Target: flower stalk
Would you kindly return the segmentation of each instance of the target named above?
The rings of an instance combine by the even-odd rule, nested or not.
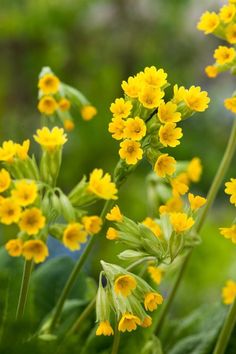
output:
[[[16,315],[16,319],[20,319],[23,317],[27,300],[28,290],[29,288],[30,278],[33,266],[33,261],[31,260],[29,261],[25,260],[24,265],[23,273],[22,278],[20,293],[18,302]]]

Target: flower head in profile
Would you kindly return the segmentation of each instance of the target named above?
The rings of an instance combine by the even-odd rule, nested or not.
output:
[[[117,277],[114,284],[114,289],[117,294],[120,294],[125,297],[129,296],[136,287],[137,285],[136,279],[133,276],[129,275],[122,275],[118,277]]]
[[[191,193],[189,193],[188,196],[188,198],[190,205],[191,210],[194,211],[198,210],[200,208],[205,205],[207,200],[204,198],[200,196],[195,196]]]
[[[97,113],[97,109],[94,106],[90,105],[86,105],[82,107],[81,111],[81,115],[83,119],[83,120],[88,121],[94,118],[94,117]]]
[[[226,194],[230,195],[230,203],[234,204],[236,207],[236,178],[231,178],[230,181],[225,183],[226,188],[225,191]]]
[[[106,219],[110,221],[114,221],[121,222],[123,219],[123,215],[122,215],[118,206],[119,205],[115,205],[106,216]]]
[[[186,90],[184,86],[177,87],[179,86],[176,83],[173,88],[173,95],[172,102],[176,104],[180,103],[180,102],[184,101],[184,98]]]
[[[218,16],[215,12],[211,12],[207,11],[203,13],[197,25],[197,29],[204,32],[206,34],[208,34],[213,32],[216,30],[220,23],[219,14]]]
[[[175,232],[180,233],[184,232],[188,230],[192,227],[194,223],[194,219],[192,217],[188,217],[187,214],[178,212],[180,213],[171,213],[170,216],[170,221],[173,228]]]
[[[9,172],[5,169],[1,169],[0,172],[0,193],[1,193],[7,190],[9,187],[11,183],[11,178]]]
[[[132,105],[131,101],[126,101],[122,98],[117,98],[114,103],[111,104],[110,109],[110,110],[115,118],[126,118],[129,116],[133,106]]]
[[[127,96],[131,97],[132,98],[137,98],[139,94],[140,90],[142,86],[142,84],[138,76],[133,76],[135,77],[130,76],[127,81],[122,81],[122,88]]]
[[[231,240],[235,245],[236,243],[236,224],[234,224],[230,227],[226,228],[220,228],[220,233],[227,239],[231,239]]]
[[[215,50],[214,55],[215,60],[216,58],[216,63],[220,65],[228,64],[232,62],[235,58],[236,54],[235,49],[231,47],[231,48],[224,46],[220,46]]]
[[[159,128],[161,129],[159,131],[159,136],[161,144],[166,147],[168,146],[173,147],[175,147],[180,144],[179,139],[183,136],[182,131],[182,129],[178,127],[176,127],[176,124],[171,122],[169,122]]]
[[[39,80],[38,84],[38,88],[42,91],[44,95],[54,94],[58,92],[60,84],[60,80],[53,74],[49,73],[47,74],[46,74],[42,77]]]
[[[43,96],[40,100],[38,104],[38,110],[42,113],[46,115],[50,115],[54,114],[58,107],[56,100],[51,96]]]
[[[154,170],[159,177],[166,177],[167,175],[172,176],[176,169],[176,160],[172,157],[167,154],[163,154],[159,156],[155,164],[154,169]]]
[[[109,240],[117,240],[118,238],[118,232],[115,228],[109,227],[106,234],[106,238]]]
[[[158,293],[152,292],[145,294],[144,305],[145,309],[148,311],[153,311],[157,309],[158,305],[161,305],[163,302],[163,296]]]
[[[183,209],[183,202],[180,196],[178,195],[174,195],[172,198],[168,199],[166,203],[165,204],[160,206],[159,209],[160,214],[176,212],[181,212]]]
[[[121,318],[118,325],[118,330],[122,332],[128,331],[129,332],[136,330],[137,326],[137,325],[141,325],[141,320],[136,316],[130,313],[124,313]]]
[[[8,198],[3,198],[3,200],[1,200],[0,207],[0,219],[3,224],[9,225],[13,223],[17,223],[21,215],[21,208],[19,204],[14,200],[15,199],[10,197]]]
[[[230,24],[226,29],[225,32],[227,41],[232,44],[235,44],[236,42],[236,24],[232,23],[234,24]]]
[[[151,326],[152,324],[152,318],[150,316],[146,316],[141,324],[141,327],[146,328]]]
[[[11,140],[7,141],[4,141],[1,147],[0,148],[0,161],[11,163],[12,162],[16,152],[16,148],[15,143]]]
[[[44,261],[48,256],[49,254],[47,245],[41,240],[29,240],[24,243],[22,250],[22,254],[26,260],[31,260],[31,259],[36,263],[40,263]]]
[[[124,138],[140,141],[146,134],[146,126],[144,122],[141,118],[137,117],[133,118],[128,118],[125,123],[124,134]]]
[[[229,5],[224,5],[220,10],[219,16],[222,22],[224,22],[226,24],[232,21],[235,16],[236,12],[236,8],[234,4],[227,4]]]
[[[202,166],[201,161],[198,157],[194,157],[189,163],[187,167],[187,174],[190,181],[194,182],[198,182],[200,179],[202,172]]]
[[[208,107],[209,101],[210,103],[210,98],[208,97],[208,93],[205,91],[201,91],[201,87],[200,86],[194,87],[196,86],[191,86],[190,89],[185,91],[184,100],[187,106],[193,111],[200,112],[204,112]]]
[[[236,97],[230,97],[232,98],[227,98],[224,100],[224,104],[225,108],[229,110],[234,113],[236,113]]]
[[[38,192],[37,183],[36,185],[35,181],[20,180],[15,183],[15,189],[12,190],[12,195],[15,200],[22,206],[27,206],[31,204],[36,200]]]
[[[21,230],[26,232],[29,235],[36,235],[40,230],[44,228],[46,220],[45,216],[43,215],[41,210],[35,207],[24,210],[22,213],[19,222],[19,226]]]
[[[222,294],[223,302],[228,305],[233,303],[235,299],[236,295],[236,282],[232,280],[228,280],[225,286],[222,290]]]
[[[166,103],[165,102],[161,103],[158,109],[158,111],[157,115],[159,119],[162,123],[172,122],[173,123],[177,122],[181,120],[181,113],[177,111],[177,105],[174,103],[170,101]]]
[[[6,243],[5,247],[10,256],[14,257],[18,257],[21,256],[22,252],[23,245],[23,241],[20,239],[11,239]]]
[[[58,106],[61,111],[65,112],[69,110],[71,106],[71,102],[66,98],[61,98],[59,102],[58,101]]]
[[[153,219],[149,217],[147,217],[142,221],[142,225],[143,224],[149,228],[154,234],[157,238],[160,238],[162,234],[162,232],[161,228],[157,222]]]
[[[101,230],[102,224],[102,220],[99,216],[93,215],[95,216],[84,216],[82,219],[82,223],[84,226],[85,231],[89,234],[96,234]]]
[[[87,239],[87,234],[84,230],[84,228],[82,224],[78,223],[71,223],[69,224],[68,224],[64,231],[63,236],[63,244],[72,251],[81,249],[80,248],[80,244],[82,243],[85,243]]]
[[[138,161],[142,159],[143,153],[143,151],[139,142],[127,139],[122,142],[121,142],[120,146],[119,155],[121,158],[125,160],[125,162],[129,165],[135,165]]]
[[[115,183],[111,182],[111,178],[110,174],[106,173],[103,176],[103,170],[101,169],[95,169],[90,175],[88,187],[88,191],[94,194],[100,198],[107,200],[112,199],[114,200],[117,199],[117,189]]]
[[[42,127],[44,128],[36,130],[37,135],[34,135],[34,137],[35,141],[41,145],[44,149],[50,152],[52,152],[59,148],[66,143],[67,139],[66,134],[64,134],[64,129],[62,128],[55,127],[51,130],[50,130],[46,127]]]
[[[111,133],[113,138],[117,140],[120,140],[124,138],[125,121],[121,118],[113,118],[109,125],[108,131]]]
[[[148,266],[147,270],[150,275],[151,278],[155,283],[159,285],[161,282],[163,274],[162,270],[158,267],[154,266]]]
[[[73,123],[72,119],[65,119],[63,123],[64,127],[65,130],[69,132],[73,131],[75,126],[74,121]]]
[[[96,331],[96,335],[99,336],[101,335],[108,336],[114,335],[114,331],[112,327],[111,326],[111,325],[107,319],[106,321],[102,321],[100,322],[98,327]]]

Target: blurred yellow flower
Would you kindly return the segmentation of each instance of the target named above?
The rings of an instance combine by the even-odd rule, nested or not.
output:
[[[89,234],[96,234],[101,230],[102,224],[102,220],[99,216],[93,215],[95,216],[84,216],[82,219],[82,223],[84,226],[85,231]]]
[[[152,280],[157,284],[159,285],[161,282],[163,274],[162,270],[158,267],[154,266],[148,266],[147,270],[150,275]]]
[[[151,311],[151,312],[157,309],[158,305],[161,305],[163,302],[163,296],[158,293],[150,292],[145,295],[144,304],[144,306],[147,311]]]
[[[225,193],[229,195],[231,195],[230,200],[230,202],[236,206],[236,179],[232,178],[231,177],[230,182],[226,182],[225,185],[226,186]]]
[[[7,141],[4,141],[2,145],[2,147],[0,147],[0,161],[8,162],[9,163],[13,162],[13,159],[15,155],[16,151],[16,144],[11,140]]]
[[[81,111],[81,115],[84,120],[87,121],[91,120],[97,113],[97,109],[94,106],[90,105],[86,105],[82,107]]]
[[[219,16],[214,12],[211,12],[207,11],[203,13],[197,25],[197,29],[204,32],[206,34],[208,34],[214,32],[217,28],[219,26],[220,22]]]
[[[162,233],[161,227],[160,226],[156,221],[149,217],[147,217],[142,221],[142,225],[143,224],[149,228],[154,234],[156,237],[160,238]]]
[[[38,84],[38,88],[42,91],[44,95],[53,94],[57,93],[59,89],[60,83],[59,79],[54,75],[49,73],[47,74],[46,74],[42,77],[39,80]]]
[[[214,52],[214,58],[216,59],[216,63],[220,65],[222,65],[230,63],[235,59],[236,54],[235,49],[231,47],[231,48],[224,46],[219,46]]]
[[[184,213],[176,212],[178,213],[171,213],[170,216],[170,221],[175,232],[180,233],[184,232],[188,230],[193,226],[194,222],[193,218],[192,217],[188,217],[188,215]]]
[[[3,224],[9,225],[13,223],[17,223],[21,215],[21,208],[19,204],[13,198],[9,197],[10,198],[3,198],[5,199],[1,200],[0,207],[0,219]]]
[[[114,240],[118,239],[118,231],[115,229],[111,227],[109,227],[106,234],[106,238],[109,240]]]
[[[226,28],[225,32],[227,41],[232,44],[235,44],[236,42],[236,24],[231,24]]]
[[[223,21],[224,23],[228,23],[232,21],[235,16],[236,10],[236,9],[235,5],[231,4],[227,4],[229,5],[225,5],[220,9],[219,16],[222,22]]]
[[[236,97],[230,97],[232,98],[228,98],[224,100],[224,104],[225,108],[229,110],[234,113],[236,113]]]
[[[35,207],[33,207],[22,212],[19,223],[19,228],[20,226],[21,231],[25,231],[28,235],[36,235],[43,227],[44,229],[46,219],[43,215],[41,210]]]
[[[29,240],[24,243],[22,250],[22,254],[25,258],[27,260],[34,260],[35,263],[40,263],[44,261],[49,254],[47,245],[42,241],[40,240]]]
[[[159,177],[166,177],[166,175],[168,175],[170,176],[175,172],[176,168],[176,160],[172,157],[167,154],[163,154],[159,156],[155,164],[154,169],[154,170]]]
[[[22,252],[23,245],[23,241],[20,239],[11,239],[6,243],[5,247],[10,256],[15,257],[21,256]]]
[[[220,228],[220,233],[227,239],[232,239],[230,240],[234,243],[236,243],[236,224],[232,225],[231,227],[227,228]]]
[[[64,112],[70,109],[71,105],[71,103],[68,99],[64,98],[61,98],[59,102],[58,101],[58,106],[60,109],[60,110]]]
[[[194,157],[189,163],[187,167],[187,174],[190,181],[194,182],[198,182],[200,179],[202,172],[202,166],[201,161],[198,157]]]
[[[66,131],[71,132],[73,129],[74,131],[75,124],[74,126],[74,122],[70,119],[65,119],[63,123],[64,127]]]
[[[96,335],[98,336],[102,335],[107,336],[113,335],[114,333],[114,332],[109,322],[110,321],[101,321],[99,324],[99,325],[96,331]]]
[[[26,160],[28,157],[28,153],[30,145],[30,140],[28,139],[26,140],[21,144],[23,145],[17,144],[15,144],[15,148],[17,157],[21,160]]]
[[[226,283],[225,287],[222,290],[222,294],[223,302],[228,305],[228,304],[232,304],[234,302],[236,295],[236,282],[235,282],[232,280],[228,280]]]
[[[11,178],[9,172],[5,169],[1,169],[0,172],[0,193],[1,193],[7,190],[9,187],[11,183]]]
[[[58,107],[56,100],[51,96],[43,96],[40,100],[38,104],[38,110],[42,113],[46,115],[51,115],[55,112]]]
[[[64,231],[63,236],[63,244],[72,251],[81,249],[80,248],[80,244],[82,243],[85,243],[87,239],[87,234],[84,230],[83,225],[82,225],[79,223],[71,223],[69,224],[68,224]]]
[[[36,184],[35,181],[25,180],[20,180],[15,183],[15,189],[12,190],[12,197],[15,199],[18,204],[22,206],[26,206],[31,204],[36,200],[37,196],[38,189]]]
[[[204,198],[200,196],[195,196],[191,193],[188,194],[188,198],[190,205],[190,207],[192,211],[198,210],[200,208],[204,205],[205,205],[207,201],[206,198]]]
[[[213,65],[210,65],[206,67],[205,70],[206,75],[210,78],[214,78],[217,77],[219,72],[218,71],[217,67]]]

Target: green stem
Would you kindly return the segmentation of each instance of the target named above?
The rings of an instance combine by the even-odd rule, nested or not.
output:
[[[223,326],[222,328],[215,347],[213,354],[224,354],[227,347],[227,345],[236,322],[236,300],[234,300],[234,302],[231,306],[228,313]]]
[[[96,304],[96,297],[93,298],[93,299],[84,310],[81,314],[77,321],[74,324],[69,331],[68,330],[67,336],[69,336],[76,332],[79,328],[80,326],[90,314],[93,310]]]
[[[91,237],[87,244],[85,249],[84,251],[78,260],[64,287],[56,305],[55,311],[52,318],[49,329],[50,334],[54,329],[60,317],[63,306],[78,276],[80,271],[86,260],[97,238],[95,237]],[[114,202],[112,201],[114,200],[108,200],[105,204],[101,213],[100,218],[104,219],[107,212],[111,207]]]
[[[113,344],[112,349],[112,350],[111,354],[117,354],[118,352],[120,341],[120,333],[117,327],[117,325],[115,329]]]
[[[30,277],[32,271],[33,265],[33,261],[31,260],[29,261],[25,260],[24,266],[22,279],[20,292],[17,309],[16,315],[16,319],[20,319],[23,317],[26,304],[27,300],[28,291],[29,287]]]
[[[207,198],[207,202],[203,211],[196,225],[196,232],[200,232],[210,209],[213,203],[227,171],[229,167],[233,157],[235,151],[236,145],[236,118],[234,121],[229,140],[223,157],[219,166],[216,174],[208,193]],[[166,316],[171,306],[176,293],[178,289],[182,279],[188,263],[192,253],[192,250],[190,250],[185,257],[181,266],[177,277],[175,281],[172,289],[163,309],[156,328],[156,334],[158,334],[163,326]]]

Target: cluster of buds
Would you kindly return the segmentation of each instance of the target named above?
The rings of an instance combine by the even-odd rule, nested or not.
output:
[[[230,181],[225,183],[225,188],[226,186],[225,193],[229,195],[230,195],[230,203],[236,206],[236,179],[232,177]],[[236,220],[235,218],[231,226],[231,227],[224,228],[220,228],[220,232],[226,239],[230,239],[235,245],[236,243]]]
[[[102,226],[102,219],[96,215],[89,215],[85,208],[89,204],[93,203],[100,199],[116,199],[117,190],[108,173],[104,174],[102,170],[96,169],[91,173],[87,183],[84,178],[72,191],[68,196],[56,185],[61,163],[62,148],[68,139],[62,128],[54,127],[51,131],[46,126],[36,132],[34,139],[42,147],[42,154],[38,164],[34,157],[28,155],[30,143],[27,139],[22,145],[9,141],[5,141],[0,148],[0,161],[3,167],[0,171],[0,222],[5,225],[15,225],[19,229],[15,231],[16,236],[7,242],[6,249],[10,255],[16,257],[21,255],[28,260],[33,259],[35,263],[43,262],[48,255],[47,241],[48,235],[55,237],[71,250],[78,250],[81,244],[87,241],[88,235],[93,235],[99,232]],[[56,223],[62,219],[65,223]]]
[[[163,302],[163,297],[151,287],[148,283],[138,276],[119,266],[101,261],[101,263],[103,270],[100,274],[99,286],[97,294],[96,308],[98,327],[95,335],[102,335],[109,336],[115,334],[111,324],[111,310],[113,314],[114,321],[118,323],[118,330],[121,332],[136,330],[138,326],[146,328],[152,324],[152,319],[147,312],[151,312],[157,309]]]
[[[236,53],[235,49],[236,39],[236,0],[230,0],[228,4],[222,6],[218,13],[212,12],[207,11],[203,13],[197,25],[198,29],[206,34],[212,34],[230,44],[232,46],[225,45],[221,45],[216,48],[213,55],[215,61],[212,65],[208,65],[205,69],[205,71],[208,77],[213,78],[217,77],[219,73],[224,72],[229,70],[233,75],[236,73]],[[235,91],[231,97],[224,100],[225,108],[236,114],[236,93]]]
[[[70,131],[74,129],[74,123],[75,122],[79,112],[83,119],[87,121],[92,119],[97,113],[96,108],[90,104],[86,97],[78,90],[60,81],[59,79],[52,71],[49,67],[44,67],[40,72],[38,85],[39,91],[38,96],[39,100],[38,105],[38,110],[48,119],[53,123],[58,119],[63,125],[66,130]]]

